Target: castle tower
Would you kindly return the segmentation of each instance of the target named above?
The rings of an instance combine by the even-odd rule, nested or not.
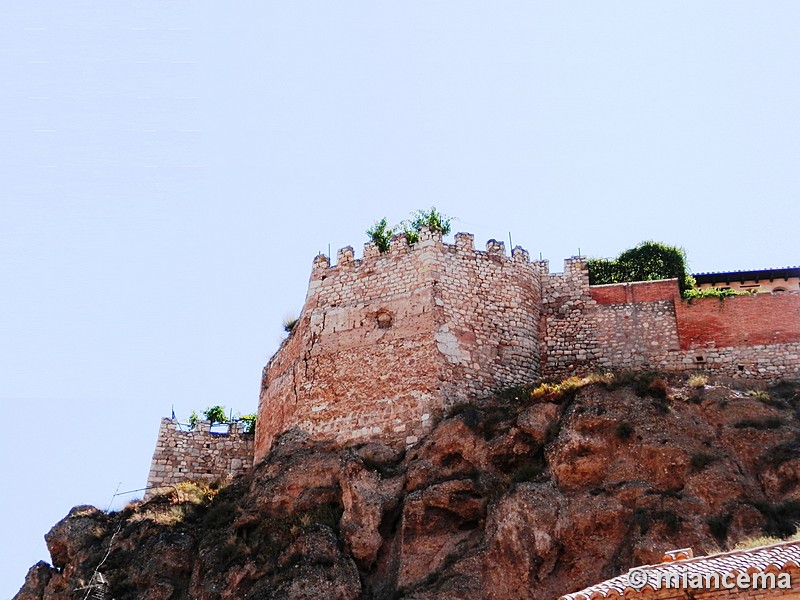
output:
[[[366,244],[362,260],[355,259],[352,246],[339,250],[335,268],[324,255],[315,257],[306,302],[294,329],[264,369],[257,424],[255,460],[263,459],[279,434],[295,428],[313,438],[345,443],[377,439],[399,445],[412,444],[453,404],[486,396],[502,388],[530,382],[540,374],[540,349],[541,263],[531,263],[527,252],[517,246],[508,257],[503,243],[490,239],[484,251],[475,251],[471,234],[457,233],[454,244],[442,243],[441,234],[424,229],[417,243],[409,246],[403,233],[393,237],[390,250],[382,255],[373,244]]]

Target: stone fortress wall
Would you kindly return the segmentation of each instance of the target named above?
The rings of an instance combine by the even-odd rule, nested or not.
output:
[[[531,261],[527,251],[516,246],[509,257],[503,243],[491,239],[484,250],[475,250],[473,235],[458,232],[453,244],[443,243],[440,233],[423,230],[417,243],[410,246],[402,233],[393,237],[389,251],[381,254],[373,243],[365,245],[362,259],[356,259],[352,247],[340,249],[335,267],[324,254],[314,259],[307,297],[295,327],[264,369],[255,438],[233,429],[229,435],[211,434],[203,424],[194,432],[181,432],[170,419],[163,420],[147,487],[169,486],[184,479],[238,474],[264,458],[278,436],[287,432],[340,444],[377,440],[397,446],[413,445],[454,404],[486,397],[504,388],[604,369],[649,369],[667,371],[700,371],[726,378],[767,381],[800,375],[800,292],[682,300],[676,280],[590,286],[584,257],[566,259],[562,273],[550,273],[548,261]]]
[[[546,376],[563,376],[594,369],[644,368],[667,371],[695,370],[701,369],[715,375],[736,379],[769,380],[796,376],[800,371],[800,292],[791,292],[686,300],[681,298],[677,280],[669,280],[590,286],[583,259],[574,258],[566,261],[564,274],[548,275],[549,285],[543,285],[545,325],[542,373]]]
[[[525,383],[539,375],[540,281],[539,265],[529,261],[528,253],[518,247],[508,256],[502,243],[491,240],[484,251],[476,251],[470,234],[456,234],[455,244],[443,244],[440,233],[423,230],[417,243],[410,246],[403,234],[393,237],[390,250],[382,255],[373,244],[366,244],[362,260],[356,260],[351,246],[339,251],[335,268],[323,254],[315,259],[305,305],[291,334],[265,368],[259,408],[255,456],[257,461],[265,456],[277,435],[294,428],[312,437],[328,439],[341,443],[379,438],[388,443],[413,444],[451,404],[486,395],[499,388]]]
[[[182,431],[175,419],[164,418],[161,423],[156,448],[153,455],[144,498],[146,500],[159,493],[168,490],[176,484],[188,479],[205,479],[212,480],[241,474],[252,468],[253,460],[254,435],[243,433],[238,423],[231,423],[227,433],[211,432],[209,421],[199,421],[193,431]]]
[[[547,261],[531,261],[527,252],[517,246],[508,257],[503,244],[491,239],[483,252],[475,249],[472,234],[456,233],[454,244],[443,243],[439,234],[423,230],[419,242],[409,247],[403,235],[393,237],[390,251],[382,255],[374,245],[366,243],[362,259],[355,259],[352,246],[339,251],[335,268],[323,254],[315,259],[307,298],[296,328],[264,369],[254,460],[263,459],[277,436],[292,429],[310,437],[343,443],[380,439],[387,443],[413,444],[449,406],[544,377],[561,377],[601,369],[702,370],[730,378],[771,380],[800,373],[800,292],[686,300],[681,299],[676,280],[590,286],[584,257],[567,259],[562,273],[550,273]]]

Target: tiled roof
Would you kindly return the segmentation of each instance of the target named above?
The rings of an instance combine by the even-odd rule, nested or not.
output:
[[[800,276],[800,267],[794,266],[787,267],[751,270],[728,271],[722,272],[707,272],[695,273],[692,275],[698,283],[710,283],[766,279],[770,280],[777,279],[783,279]]]
[[[665,582],[664,575],[671,573],[678,576],[685,574],[690,577],[696,574],[701,575],[717,573],[721,576],[727,573],[742,572],[780,572],[791,568],[800,569],[800,541],[792,541],[753,549],[739,550],[719,554],[638,567],[634,570],[643,570],[660,575],[660,577],[650,577],[651,581]],[[628,578],[629,572],[573,593],[562,596],[559,600],[595,600],[625,595],[625,593],[638,592],[641,588],[631,586]]]

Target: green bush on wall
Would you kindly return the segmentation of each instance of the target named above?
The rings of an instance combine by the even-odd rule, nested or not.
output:
[[[378,248],[382,254],[389,250],[392,236],[395,231],[405,233],[409,245],[415,243],[419,240],[419,233],[423,227],[427,227],[432,231],[438,231],[445,235],[449,234],[451,230],[451,218],[438,211],[435,206],[428,210],[419,210],[412,213],[412,219],[405,220],[392,228],[389,228],[385,217],[378,221],[366,232],[369,238]]]
[[[225,407],[217,405],[207,408],[203,413],[205,417],[210,423],[212,425],[215,423],[228,423],[228,418],[225,413]]]
[[[682,295],[693,288],[695,284],[694,278],[688,273],[685,251],[677,247],[651,241],[645,241],[635,247],[624,251],[615,259],[590,259],[587,263],[590,285],[595,285],[677,278]]]

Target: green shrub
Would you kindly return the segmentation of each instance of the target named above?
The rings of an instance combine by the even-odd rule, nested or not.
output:
[[[663,378],[659,377],[652,380],[649,385],[647,391],[649,395],[655,398],[662,400],[666,400],[668,395],[668,386],[667,381]]]
[[[283,330],[287,333],[291,333],[297,324],[298,322],[298,318],[288,315],[283,318],[282,323]]]
[[[185,480],[175,485],[171,494],[171,500],[176,503],[188,503],[205,506],[211,502],[218,492],[218,487],[213,486],[212,483],[204,479],[198,479],[194,480]]]
[[[215,423],[228,423],[228,418],[226,415],[224,406],[217,405],[207,408],[203,413],[205,417],[210,423],[212,425]]]
[[[432,231],[437,231],[444,235],[450,234],[451,228],[451,218],[438,211],[434,206],[428,211],[419,209],[411,214],[412,218],[405,220],[391,228],[389,228],[385,217],[375,222],[371,228],[366,231],[369,238],[378,248],[381,253],[389,251],[393,234],[399,231],[404,233],[409,244],[418,243],[420,230],[426,226]]]
[[[423,227],[427,227],[432,231],[438,231],[445,235],[449,234],[451,230],[451,218],[438,211],[434,206],[429,211],[419,210],[412,213],[412,219],[404,221],[398,226],[404,231],[409,243],[416,243],[419,237],[419,233]]]
[[[250,414],[242,415],[238,415],[238,421],[241,422],[244,433],[254,433],[257,419],[257,414],[252,413]]]
[[[375,244],[381,253],[385,253],[389,251],[393,230],[388,227],[387,220],[385,217],[378,221],[369,229],[366,232],[371,241]]]
[[[582,377],[572,376],[557,382],[545,382],[529,391],[530,399],[554,402],[573,397],[576,392],[582,388],[597,383],[609,384],[614,380],[614,375],[610,373],[604,374],[593,374]]]
[[[764,390],[752,390],[747,393],[747,395],[769,406],[780,409],[785,409],[790,408],[789,404],[785,401],[777,398],[773,399],[770,394],[770,393]]]
[[[733,296],[746,295],[751,292],[744,292],[727,288],[691,288],[683,292],[683,298],[690,300],[700,298],[718,298],[722,300],[725,298]]]
[[[229,501],[220,501],[212,503],[205,516],[204,521],[205,526],[212,528],[220,528],[225,527],[231,523],[238,514],[236,503],[228,500]]]
[[[617,258],[612,260],[602,259],[592,259],[586,262],[591,286],[592,285],[677,278],[682,293],[694,287],[694,280],[687,270],[685,250],[677,247],[651,241],[644,241],[637,246],[621,253]]]
[[[694,389],[703,389],[708,383],[708,377],[704,375],[700,374],[695,374],[690,376],[688,380],[688,386]]]
[[[634,391],[638,397],[643,397],[648,396],[655,399],[654,406],[658,412],[665,413],[669,412],[669,407],[667,403],[668,395],[668,387],[666,379],[660,374],[654,371],[648,371],[634,376],[633,385]]]

